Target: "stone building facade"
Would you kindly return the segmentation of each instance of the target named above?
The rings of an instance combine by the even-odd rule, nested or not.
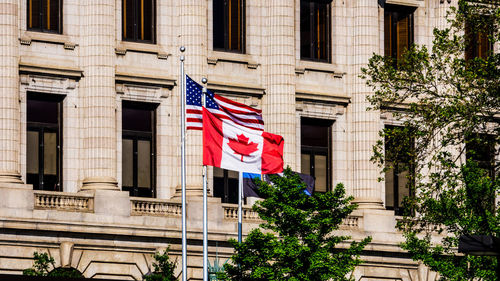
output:
[[[420,44],[431,44],[433,27],[444,25],[446,10],[456,1],[420,0],[268,0],[231,0],[221,4],[220,0],[155,1],[149,0],[2,0],[0,7],[0,273],[17,274],[32,265],[33,251],[48,252],[60,267],[73,267],[87,277],[141,280],[151,267],[152,253],[170,246],[172,257],[177,257],[180,269],[181,238],[180,173],[180,127],[179,46],[185,46],[185,70],[196,82],[207,77],[209,89],[235,100],[263,110],[266,131],[282,135],[285,140],[285,164],[298,171],[316,172],[317,183],[327,190],[341,181],[360,206],[339,230],[359,240],[369,234],[374,238],[362,257],[366,261],[353,272],[356,280],[435,280],[436,275],[414,261],[397,246],[403,238],[394,228],[397,218],[397,204],[384,183],[377,181],[381,170],[369,160],[379,130],[394,123],[389,114],[367,110],[366,97],[372,92],[359,77],[361,68],[373,54],[386,52],[390,24],[397,28],[393,45],[397,49],[407,37]],[[189,280],[200,280],[202,275],[202,222],[201,131],[187,131],[188,273]],[[231,173],[209,168],[209,259],[212,264],[217,254],[223,262],[231,253],[227,240],[237,236],[237,207],[218,184],[230,185]],[[136,111],[149,112],[149,130],[131,128],[124,120]],[[325,145],[305,144],[304,129],[325,128]],[[248,203],[245,207],[243,231],[247,232],[259,224]],[[405,16],[406,22],[387,22],[389,9]],[[54,114],[56,122],[47,121]]]

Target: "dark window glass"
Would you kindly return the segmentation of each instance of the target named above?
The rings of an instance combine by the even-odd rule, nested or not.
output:
[[[213,48],[216,50],[229,51],[233,52],[244,53],[245,41],[244,27],[245,25],[245,0],[213,0]]]
[[[47,32],[62,33],[62,0],[28,0],[27,7],[28,30]]]
[[[331,129],[332,121],[306,118],[301,118],[301,173],[310,175],[315,178],[315,192],[325,192],[331,190],[331,144]]]
[[[123,0],[122,15],[122,31],[123,40],[128,41],[135,41],[149,43],[155,43],[155,27],[156,23],[155,18],[155,0]]]
[[[156,192],[155,187],[155,118],[155,104],[141,103],[124,101],[122,105],[122,190],[129,191],[131,196],[148,197],[154,197]]]
[[[495,148],[495,138],[493,135],[483,134],[474,134],[466,140],[466,156],[467,160],[472,160],[476,162],[480,168],[486,171],[491,178],[495,178],[495,156],[497,152]]]
[[[465,45],[466,43],[465,58],[466,60],[470,60],[475,58],[479,58],[486,59],[491,53],[493,49],[493,43],[489,40],[488,36],[492,34],[493,29],[491,24],[488,22],[489,18],[485,16],[482,20],[477,23],[478,26],[473,26],[467,22],[465,25]]]
[[[238,204],[238,189],[239,173],[235,171],[231,171],[215,167],[214,168],[213,175],[214,193],[214,197],[222,198],[222,203],[231,203]]]
[[[330,1],[320,0],[300,0],[300,23],[301,49],[301,59],[329,62],[331,61],[330,32],[331,18],[330,20],[331,8]]]
[[[410,134],[401,127],[393,126],[386,126],[385,129],[386,134],[385,143],[385,197],[386,209],[394,210],[396,215],[403,215],[403,200],[407,197],[412,195],[412,187],[414,171],[413,166],[413,149],[414,141]]]
[[[62,114],[62,97],[51,95],[46,95],[33,93],[29,93],[27,103],[27,183],[33,185],[34,189],[42,190],[61,191],[62,187],[62,122],[61,118]]]
[[[413,27],[414,16],[413,15],[415,8],[395,5],[385,4],[384,13],[384,52],[385,56],[390,56],[396,60],[400,58],[401,56],[413,43],[414,32]]]

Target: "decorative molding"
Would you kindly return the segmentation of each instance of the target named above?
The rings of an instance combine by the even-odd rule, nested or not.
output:
[[[180,217],[182,210],[182,206],[180,202],[174,201],[170,201],[161,199],[147,198],[131,197],[131,215],[140,215],[163,216],[169,216]]]
[[[133,84],[153,86],[165,88],[173,88],[176,84],[176,80],[170,77],[164,76],[158,76],[139,73],[123,72],[117,70],[115,76],[115,80],[118,85],[119,83],[126,84]]]
[[[42,32],[25,31],[19,39],[21,45],[31,45],[32,42],[38,42],[63,45],[64,49],[73,50],[79,45],[70,41],[70,37],[66,35]]]
[[[222,206],[223,206],[224,214],[224,219],[231,220],[237,220],[238,218],[238,205],[232,204],[227,204],[223,203]],[[262,221],[256,212],[252,210],[252,208],[248,206],[243,206],[242,209],[242,216],[243,220],[252,221]]]
[[[346,96],[338,96],[321,94],[302,91],[296,93],[296,100],[299,101],[308,101],[318,103],[337,104],[346,105],[350,103],[351,102],[351,98]]]
[[[20,84],[25,87],[26,91],[30,91],[43,92],[53,94],[61,94],[66,95],[70,91],[75,89],[78,83],[73,79],[62,77],[44,75],[34,74],[20,74]]]
[[[171,54],[163,50],[159,45],[153,44],[143,43],[131,42],[121,41],[115,48],[115,54],[120,55],[126,55],[127,52],[136,52],[141,53],[156,54],[158,59],[166,60]]]
[[[305,74],[307,72],[305,71],[316,72],[321,72],[331,74],[336,78],[342,78],[346,73],[338,69],[339,67],[333,64],[329,63],[322,62],[306,61],[301,60],[296,62],[295,73],[301,75]]]
[[[349,217],[345,218],[340,226],[341,229],[359,229],[360,227],[360,222],[362,219],[362,217],[360,216],[347,216]]]
[[[94,200],[93,195],[90,194],[58,192],[48,191],[34,191],[34,200],[35,198],[34,207],[36,209],[49,209],[63,211],[90,212],[93,212],[94,208]]]
[[[56,66],[52,65],[48,65],[34,64],[26,62],[20,62],[19,66],[19,70],[20,74],[36,74],[52,76],[63,77],[78,80],[83,76],[83,71],[77,68]]]
[[[246,64],[248,69],[257,69],[259,65],[261,64],[253,60],[253,58],[249,55],[245,54],[241,54],[229,52],[222,52],[212,51],[207,57],[207,64],[212,65],[217,65],[219,61],[220,62],[227,62],[241,64]]]
[[[425,4],[424,0],[385,0],[385,3],[390,4],[403,5],[408,6],[419,7],[423,7]],[[450,0],[448,0],[448,3],[450,3]],[[441,0],[441,4],[442,3],[444,2]]]
[[[265,89],[260,87],[256,87],[256,85],[231,83],[219,82],[212,82],[209,80],[208,84],[208,88],[211,90],[222,92],[235,93],[241,93],[247,95],[251,95],[260,97],[264,95],[265,93]]]

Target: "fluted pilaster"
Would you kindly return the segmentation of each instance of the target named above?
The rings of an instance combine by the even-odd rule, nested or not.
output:
[[[87,0],[83,6],[85,13],[84,19],[85,23],[83,28],[84,32],[82,49],[83,53],[82,60],[84,71],[84,77],[82,81],[82,86],[84,110],[84,132],[85,176],[82,189],[117,189],[116,172],[116,135],[115,76],[114,61],[115,57],[114,48],[115,43],[114,30],[115,6],[116,0]]]
[[[284,154],[285,166],[289,165],[296,170],[296,137],[295,92],[295,44],[294,21],[294,1],[282,0],[273,0],[267,2],[268,9],[267,22],[267,37],[265,41],[264,54],[266,55],[264,76],[266,83],[266,94],[263,99],[263,112],[265,124],[265,130],[269,132],[281,135],[285,139]]]
[[[186,51],[182,54],[185,56],[185,73],[195,80],[196,82],[201,83],[201,78],[206,76],[206,71],[207,65],[206,56],[207,48],[206,44],[207,40],[207,1],[192,0],[180,1],[180,30],[181,34],[179,44],[186,47]],[[202,186],[202,136],[201,131],[197,131],[189,130],[186,135],[186,192],[187,196],[201,196],[203,191]],[[177,196],[181,194],[180,186],[176,191]]]
[[[19,91],[19,78],[18,59],[19,53],[18,30],[18,0],[5,0],[0,3],[0,104],[0,182],[15,183],[22,183],[21,179],[19,162],[20,142],[20,114]]]
[[[375,111],[366,111],[370,103],[365,99],[372,94],[371,89],[366,86],[364,80],[358,78],[361,73],[361,68],[366,65],[373,53],[379,52],[379,31],[378,27],[379,21],[378,2],[371,0],[358,0],[354,8],[353,14],[354,18],[352,29],[353,29],[353,35],[352,74],[353,89],[352,98],[351,116],[352,120],[352,133],[353,145],[352,149],[353,165],[353,194],[360,208],[382,208],[382,185],[376,180],[380,175],[380,171],[378,167],[370,161],[372,154],[372,148],[379,137],[378,132],[380,129],[379,112]]]

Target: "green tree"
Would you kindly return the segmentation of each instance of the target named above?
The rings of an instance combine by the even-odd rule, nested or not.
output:
[[[241,244],[234,240],[230,241],[236,251],[232,258],[232,264],[226,264],[224,273],[219,275],[222,280],[303,280],[311,281],[320,280],[350,280],[350,274],[361,261],[358,257],[365,245],[371,241],[370,237],[364,239],[360,242],[352,242],[344,247],[336,247],[340,244],[351,238],[347,236],[337,236],[332,232],[337,230],[344,219],[355,209],[356,205],[351,203],[353,197],[346,197],[343,185],[337,185],[333,192],[319,193],[309,196],[304,193],[306,187],[297,174],[293,173],[290,169],[285,169],[283,177],[276,176],[272,178],[273,186],[263,182],[259,182],[259,191],[264,199],[256,203],[253,208],[265,222],[260,225],[264,232],[260,228],[252,230]]]
[[[54,258],[48,255],[48,253],[39,253],[35,251],[34,254],[34,263],[33,267],[23,270],[23,275],[30,276],[48,276],[55,277],[78,278],[84,278],[82,274],[77,270],[73,268],[62,268],[64,267],[55,268],[55,263]]]
[[[491,52],[474,53],[479,44],[492,46],[499,41],[500,8],[498,0],[467,1],[459,0],[458,5],[450,8],[447,18],[448,26],[434,29],[432,46],[413,46],[397,60],[375,54],[363,70],[363,77],[374,91],[369,100],[375,110],[389,110],[403,123],[402,127],[383,130],[380,134],[381,138],[374,147],[374,161],[384,168],[384,161],[390,161],[384,152],[384,141],[393,140],[404,142],[394,147],[402,153],[408,154],[414,168],[410,183],[414,196],[405,199],[406,213],[397,226],[404,233],[405,241],[402,245],[412,256],[440,274],[442,280],[497,280],[495,274],[496,258],[457,254],[458,238],[462,235],[471,234],[500,236],[500,220],[499,205],[493,202],[499,191],[498,168],[492,160],[499,153],[495,148],[499,142],[500,129],[498,116],[500,109],[500,54]],[[402,134],[412,135],[403,139]],[[402,150],[411,145],[411,150]]]
[[[174,273],[176,266],[176,261],[172,262],[168,254],[170,248],[168,248],[162,253],[158,252],[153,255],[155,262],[152,263],[154,271],[144,276],[144,281],[173,281],[178,280]]]

